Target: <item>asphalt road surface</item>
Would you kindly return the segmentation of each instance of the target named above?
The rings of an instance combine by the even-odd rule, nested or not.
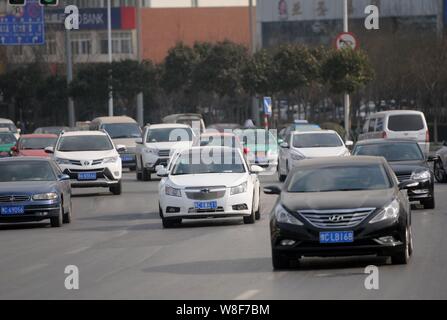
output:
[[[406,266],[391,266],[385,257],[305,258],[300,268],[277,272],[272,272],[268,223],[268,216],[276,197],[262,195],[262,220],[254,225],[244,225],[241,218],[233,219],[188,221],[178,228],[163,230],[158,214],[158,182],[136,182],[134,174],[126,174],[122,196],[114,196],[102,189],[76,190],[73,200],[74,222],[61,228],[52,228],[46,223],[0,225],[0,299],[447,299],[447,185],[436,184],[437,210],[413,209],[413,229],[415,250],[412,261]],[[363,269],[368,265],[379,266],[379,290],[366,290],[364,284],[366,276]],[[64,271],[67,265],[76,265],[79,271],[79,290],[67,290],[64,285],[66,275]],[[264,185],[276,181],[276,177],[262,177]]]

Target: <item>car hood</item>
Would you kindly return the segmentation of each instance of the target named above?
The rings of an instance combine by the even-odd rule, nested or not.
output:
[[[294,150],[296,150],[300,153],[307,158],[315,158],[341,156],[345,153],[347,149],[343,146],[339,147],[315,148],[299,148]]]
[[[281,195],[281,203],[288,209],[292,211],[305,210],[316,210],[339,209],[373,208],[380,208],[390,203],[396,195],[394,189],[386,189],[384,190],[356,191],[330,192],[312,193],[291,193],[283,192]]]
[[[197,187],[218,186],[233,187],[239,185],[247,180],[247,173],[221,173],[219,174],[200,174],[182,175],[176,176],[170,175],[167,184],[173,184],[178,187]]]
[[[23,182],[0,182],[0,194],[33,193],[42,193],[51,192],[57,190],[58,185],[58,181],[25,181]]]
[[[186,149],[191,147],[192,145],[192,141],[181,141],[177,142],[166,142],[148,143],[144,144],[147,148],[151,148],[159,150],[178,149]]]
[[[61,152],[59,151],[55,153],[55,157],[59,158],[75,160],[91,160],[100,159],[108,157],[112,157],[117,156],[117,152],[114,150],[109,150],[105,151],[92,151],[70,152]]]
[[[30,156],[45,157],[49,157],[49,154],[44,151],[46,150],[20,150],[19,153],[20,156]]]
[[[406,173],[411,173],[415,171],[428,170],[429,170],[429,168],[428,164],[424,161],[404,161],[400,162],[388,162],[395,173],[395,174]]]

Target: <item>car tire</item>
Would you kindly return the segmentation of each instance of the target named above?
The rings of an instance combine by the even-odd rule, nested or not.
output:
[[[69,208],[67,212],[64,213],[63,218],[63,222],[64,224],[68,224],[72,222],[72,206],[71,201],[69,207]]]
[[[159,205],[159,215],[162,220],[163,218],[163,213],[160,203]]]
[[[256,214],[254,210],[254,195],[253,197],[253,201],[251,213],[249,216],[244,216],[243,218],[244,224],[254,224],[256,220]]]
[[[142,179],[142,173],[136,169],[136,179],[139,181],[143,180]]]
[[[261,218],[261,207],[259,202],[258,209],[255,213],[255,218],[256,220],[260,220]]]
[[[404,248],[400,250],[401,251],[391,257],[391,263],[394,265],[404,265],[409,263],[412,251],[412,237],[410,229],[410,227],[406,227],[405,233]]]
[[[122,191],[122,184],[121,180],[116,184],[114,185],[109,188],[110,192],[111,192],[115,195],[121,195]]]
[[[142,180],[145,181],[151,181],[151,173],[146,169],[142,169]]]
[[[278,179],[280,182],[284,182],[285,181],[287,177],[286,175],[282,175],[281,173],[279,163],[278,165],[278,169],[277,167],[278,175]]]
[[[435,197],[431,198],[427,200],[421,201],[422,206],[423,204],[424,209],[435,209],[435,198],[433,198]]]
[[[273,269],[276,270],[286,269],[290,267],[290,265],[291,259],[286,255],[277,251],[272,249],[272,261]]]
[[[445,170],[441,161],[436,161],[434,164],[434,174],[437,182],[442,183],[443,183],[447,182],[447,174]]]
[[[50,219],[51,227],[55,228],[56,227],[61,227],[63,223],[63,206],[61,205],[59,209],[59,212],[57,217],[51,217]]]

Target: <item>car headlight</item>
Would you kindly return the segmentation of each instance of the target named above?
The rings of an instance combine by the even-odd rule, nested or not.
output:
[[[400,205],[399,207],[399,203],[395,198],[390,204],[383,208],[381,212],[374,217],[370,222],[371,223],[375,223],[386,220],[390,220],[397,219],[399,215]]]
[[[413,180],[425,180],[430,179],[431,176],[430,171],[426,170],[422,171],[413,172],[410,179]]]
[[[280,204],[278,204],[274,210],[274,214],[277,222],[291,224],[301,226],[304,224],[296,218],[292,215]]]
[[[32,199],[35,200],[56,200],[58,198],[58,194],[56,193],[44,193],[42,194],[37,194],[33,195]]]
[[[70,164],[70,160],[66,159],[59,158],[55,158],[55,161],[59,164],[68,164],[66,165]]]
[[[172,187],[168,185],[166,185],[165,188],[165,194],[171,196],[177,197],[181,197],[181,189],[179,189]]]
[[[244,193],[247,191],[247,182],[245,182],[235,187],[232,187],[230,191],[230,195],[234,195]]]
[[[150,148],[146,148],[145,147],[144,152],[148,154],[152,154],[156,155],[158,154],[158,150],[156,149]]]
[[[290,153],[290,155],[292,159],[292,160],[296,160],[297,161],[305,159],[305,156],[300,153],[295,151],[295,152]]]
[[[118,157],[116,156],[114,157],[109,157],[104,159],[103,162],[104,164],[109,163],[116,163],[114,162],[118,161]]]

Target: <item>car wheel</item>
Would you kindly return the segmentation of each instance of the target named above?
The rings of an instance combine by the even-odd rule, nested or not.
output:
[[[421,201],[422,206],[423,204],[424,209],[435,209],[435,199],[434,197],[427,200]]]
[[[122,184],[121,180],[116,184],[114,185],[109,188],[110,192],[111,192],[115,195],[121,195],[122,191]]]
[[[51,227],[61,227],[63,223],[63,206],[61,205],[59,209],[59,212],[57,217],[51,217],[50,219]]]
[[[273,269],[278,270],[289,268],[290,266],[291,259],[286,255],[284,253],[276,252],[278,251],[272,249],[272,261]]]
[[[254,224],[256,219],[256,214],[254,210],[255,206],[254,205],[254,194],[253,196],[253,201],[251,213],[249,216],[244,216],[243,218],[244,224]]]
[[[444,169],[441,161],[436,161],[434,164],[434,174],[437,181],[437,182],[442,183],[443,183],[447,182],[447,174]]]
[[[64,213],[63,218],[63,222],[64,224],[68,224],[72,222],[72,206],[71,201],[67,212]]]
[[[285,181],[287,176],[286,175],[282,175],[281,173],[279,163],[278,165],[278,169],[277,167],[278,175],[278,179],[280,182],[284,182]]]
[[[410,259],[411,253],[411,245],[412,241],[410,228],[408,226],[405,231],[405,236],[404,245],[400,252],[399,252],[391,257],[391,263],[397,265],[408,264]]]
[[[260,220],[261,218],[261,207],[260,202],[259,200],[258,209],[255,213],[255,218],[256,220]]]
[[[163,213],[160,203],[159,205],[159,215],[162,220],[163,218]]]
[[[142,180],[145,181],[151,181],[151,173],[146,169],[142,169]]]

